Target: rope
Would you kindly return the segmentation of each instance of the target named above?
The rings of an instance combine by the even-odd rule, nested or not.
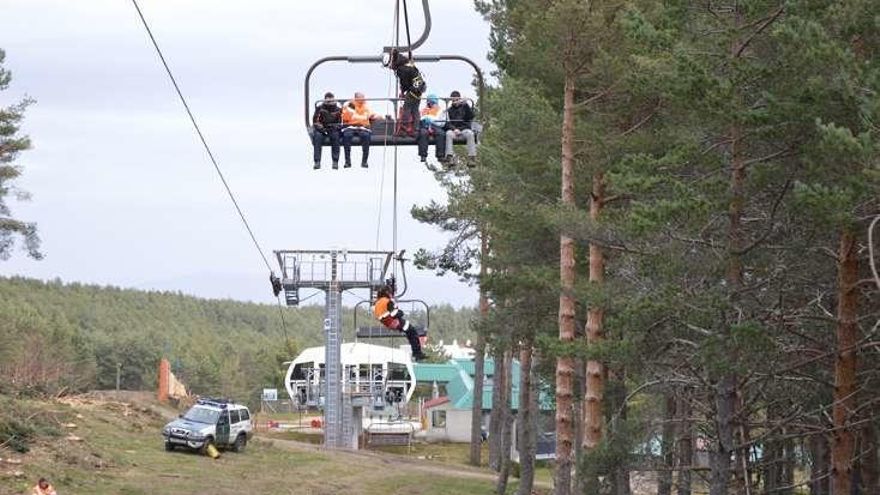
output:
[[[285,341],[289,343],[290,340],[286,328],[286,324],[285,320],[283,307],[282,305],[280,296],[276,296],[277,305],[282,325],[283,334],[284,334]]]
[[[408,13],[406,4],[406,0],[403,0],[404,22],[406,31],[407,45],[408,52],[410,60],[412,58],[412,54],[411,45],[412,47],[410,36],[410,30],[408,18]]]
[[[395,146],[394,155],[394,164],[393,187],[393,235],[392,252],[397,254],[398,223],[398,148]],[[392,262],[392,275],[396,278],[396,272],[397,263]]]
[[[386,132],[383,143],[382,164],[382,170],[379,189],[377,213],[377,219],[375,249],[379,251],[381,232],[382,218],[385,176],[387,160],[388,138],[388,133]],[[400,0],[395,3],[395,8],[392,29],[391,40],[389,44],[397,46],[399,38],[399,14]],[[395,78],[392,72],[388,76],[387,94],[391,95],[390,98],[396,98],[396,94],[392,93]],[[386,105],[386,116],[389,103],[392,105],[392,111],[396,114],[396,102],[387,102]]]
[[[134,6],[152,43],[179,98],[184,107],[195,130],[205,150],[217,173],[254,245],[258,251],[264,263],[271,273],[272,269],[243,212],[240,207],[215,158],[175,78],[136,0],[131,0]]]

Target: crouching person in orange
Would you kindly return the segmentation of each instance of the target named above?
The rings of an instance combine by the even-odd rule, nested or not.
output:
[[[53,486],[44,478],[40,478],[36,486],[32,490],[31,495],[56,495],[56,492]]]
[[[422,350],[417,328],[408,321],[403,318],[404,314],[403,311],[396,307],[396,303],[392,298],[393,292],[389,286],[385,285],[380,288],[377,292],[377,299],[373,309],[375,317],[387,328],[403,332],[406,336],[411,348],[412,354],[412,358],[417,361],[425,359],[426,357]]]

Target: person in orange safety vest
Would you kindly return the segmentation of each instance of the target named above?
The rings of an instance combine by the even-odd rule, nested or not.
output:
[[[368,167],[368,161],[370,141],[372,134],[371,125],[374,120],[382,120],[381,116],[375,113],[368,107],[363,93],[357,91],[354,95],[354,99],[345,104],[342,110],[342,121],[343,125],[342,138],[345,159],[344,168],[351,168],[351,151],[352,139],[356,136],[360,139],[362,147],[362,160],[361,165],[364,169]]]
[[[392,298],[393,292],[389,286],[385,285],[380,288],[377,292],[377,299],[373,308],[375,317],[387,328],[403,332],[406,336],[411,348],[413,359],[417,361],[424,360],[426,356],[423,352],[421,346],[418,329],[410,322],[405,320],[403,311],[396,307],[395,301]]]
[[[57,493],[52,485],[44,478],[40,478],[37,483],[32,490],[31,495],[57,495]]]
[[[444,126],[445,122],[441,120],[442,114],[439,104],[439,100],[437,96],[433,94],[428,94],[426,101],[426,105],[421,111],[421,119],[418,137],[418,152],[421,162],[426,163],[427,161],[429,138],[434,135],[435,139],[436,156],[438,161],[444,162],[445,158],[445,145],[446,143]],[[432,170],[432,165],[427,167]]]

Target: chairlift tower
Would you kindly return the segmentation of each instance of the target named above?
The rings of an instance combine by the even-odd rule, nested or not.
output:
[[[325,317],[323,321],[325,344],[324,411],[324,446],[328,449],[357,449],[357,432],[360,428],[360,419],[354,418],[352,396],[343,391],[343,372],[341,364],[342,324],[342,291],[356,289],[368,289],[371,295],[384,284],[394,259],[394,253],[387,251],[351,251],[344,249],[325,250],[287,250],[275,251],[281,272],[281,282],[287,306],[296,306],[300,303],[299,289],[317,289],[325,291]]]

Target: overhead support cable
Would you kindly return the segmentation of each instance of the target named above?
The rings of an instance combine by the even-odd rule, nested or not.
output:
[[[226,179],[189,105],[177,82],[151,29],[136,0],[131,1],[172,84],[192,124],[194,129],[212,164],[254,246],[258,252],[271,277],[274,277],[274,273],[252,229]],[[285,339],[289,341],[283,309],[280,298],[276,294],[276,300],[281,321],[281,325]]]
[[[210,160],[238,214],[245,228],[268,270],[272,272],[271,266],[254,234],[227,181],[220,168],[218,163],[187,102],[148,24],[136,0],[131,0],[145,29],[186,112]]]

